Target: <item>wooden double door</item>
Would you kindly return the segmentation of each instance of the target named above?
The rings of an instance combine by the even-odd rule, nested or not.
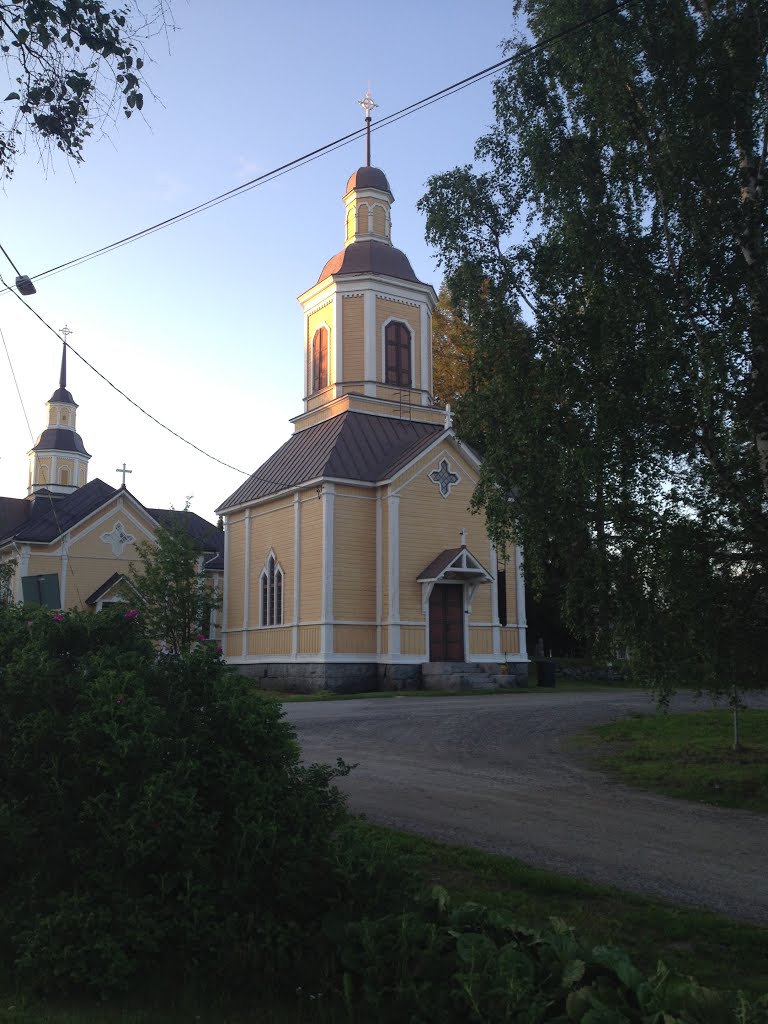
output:
[[[431,594],[429,604],[429,656],[431,662],[464,662],[464,615],[463,584],[435,584]]]

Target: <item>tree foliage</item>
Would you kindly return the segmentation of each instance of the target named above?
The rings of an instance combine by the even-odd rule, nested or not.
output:
[[[432,321],[433,387],[435,400],[442,405],[449,403],[453,405],[468,389],[474,348],[474,339],[461,309],[454,305],[448,288],[444,283],[440,290]]]
[[[144,11],[139,0],[114,9],[100,0],[14,0],[0,3],[0,48],[5,65],[8,92],[4,98],[4,112],[0,120],[0,171],[10,177],[16,157],[30,135],[44,152],[53,145],[75,161],[82,161],[84,143],[98,125],[106,122],[119,102],[126,117],[143,108],[144,70],[143,42],[152,34],[169,27],[166,0],[158,0],[152,9]]]
[[[165,651],[172,654],[189,653],[200,639],[208,636],[208,621],[211,610],[220,607],[220,597],[214,591],[206,572],[201,544],[192,536],[189,527],[190,514],[187,506],[182,513],[173,514],[167,524],[160,524],[154,542],[139,542],[136,546],[140,556],[140,564],[132,563],[129,572],[130,587],[124,584],[123,592],[127,599],[134,601],[139,594],[142,626],[147,636]]]
[[[522,37],[506,45],[515,60],[495,85],[495,126],[476,144],[477,171],[467,166],[433,178],[423,201],[429,238],[439,249],[456,303],[461,303],[478,344],[469,392],[458,413],[459,430],[484,451],[485,463],[475,505],[486,509],[496,540],[523,539],[527,576],[535,581],[552,558],[564,569],[567,621],[583,635],[594,629],[605,647],[630,653],[643,675],[659,681],[682,672],[715,685],[727,674],[758,678],[768,650],[766,622],[768,394],[765,162],[768,139],[767,0],[649,0],[596,19],[588,28],[533,51]],[[599,0],[519,0],[515,8],[536,43],[605,9]]]

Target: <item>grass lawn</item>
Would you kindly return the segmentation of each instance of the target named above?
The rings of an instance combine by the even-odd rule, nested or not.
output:
[[[563,917],[587,941],[625,946],[639,968],[650,973],[659,960],[716,988],[741,988],[754,993],[768,992],[768,929],[731,921],[706,912],[669,906],[652,900],[529,867],[511,859],[439,843],[361,822],[359,828],[404,860],[412,875],[425,883],[445,885],[455,902],[467,900],[511,908],[522,924],[534,927],[547,926],[550,916]],[[12,996],[0,997],[0,1024],[223,1024],[332,1024],[346,1019],[341,1008],[301,995],[290,1005],[275,1006],[267,1000],[240,1013],[188,1005],[170,1009],[154,1008],[170,1004],[172,999],[155,1001],[140,994],[123,1008],[100,1006],[61,1006],[17,1000]]]
[[[478,696],[523,695],[532,693],[543,694],[561,692],[615,692],[632,688],[628,683],[613,684],[596,682],[557,681],[556,687],[537,687],[535,680],[526,687],[505,689],[439,690],[410,689],[353,693],[336,693],[326,690],[309,693],[289,693],[281,691],[266,690],[260,691],[265,697],[270,697],[282,702],[310,702],[367,699],[387,699],[421,697],[425,698],[438,697],[474,697]]]
[[[623,782],[684,799],[768,813],[768,710],[750,709],[740,713],[741,748],[735,751],[731,749],[733,733],[732,716],[730,710],[709,710],[684,714],[659,714],[635,716],[592,728],[574,740],[574,748],[595,765]]]

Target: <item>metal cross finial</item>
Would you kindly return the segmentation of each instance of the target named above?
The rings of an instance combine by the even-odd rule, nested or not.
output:
[[[66,325],[62,328],[61,328],[59,333],[64,337],[65,344],[67,343],[67,339],[70,334],[74,332]]]
[[[124,461],[122,469],[119,468],[114,471],[121,474],[122,474],[122,487],[126,488],[125,479],[126,474],[132,473],[132,470],[127,469]]]
[[[365,110],[366,136],[366,166],[371,166],[370,147],[371,119],[371,110],[378,106],[373,100],[371,96],[369,87],[363,99],[358,101],[359,105]]]

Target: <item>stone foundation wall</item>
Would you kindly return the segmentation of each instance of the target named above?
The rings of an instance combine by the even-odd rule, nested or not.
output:
[[[352,693],[414,689],[446,689],[503,688],[527,685],[527,663],[509,663],[506,673],[500,673],[498,665],[452,664],[430,664],[324,663],[276,663],[237,664],[238,672],[254,681],[258,688],[290,693],[310,693],[323,690],[340,693]]]

